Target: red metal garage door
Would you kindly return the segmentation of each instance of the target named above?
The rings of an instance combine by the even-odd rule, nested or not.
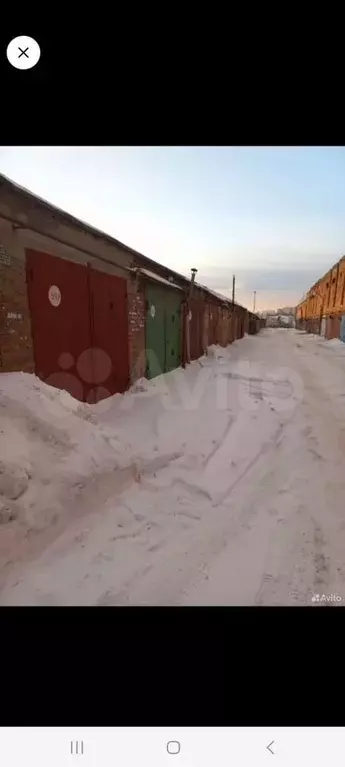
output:
[[[123,392],[127,389],[129,382],[128,314],[127,309],[127,288],[125,279],[95,270],[90,268],[90,286],[93,350],[93,373],[95,384],[94,401],[98,401],[110,395]],[[92,393],[89,394],[89,401],[92,401]]]
[[[218,306],[214,304],[209,304],[209,323],[208,344],[209,346],[217,343],[217,332],[218,310]]]
[[[327,316],[326,325],[326,332],[325,337],[329,340],[336,338],[340,338],[340,332],[341,316],[337,315],[333,315],[328,317]],[[316,332],[312,326],[311,332]]]
[[[49,384],[69,391],[76,399],[85,400],[92,386],[92,377],[90,368],[86,369],[85,356],[92,345],[89,306],[88,276],[86,267],[43,253],[27,250],[26,255],[28,294],[31,317],[36,375]],[[81,358],[84,376],[82,380],[79,370]]]
[[[50,385],[68,390],[77,400],[95,402],[117,392],[122,392],[127,388],[129,377],[127,299],[125,280],[92,269],[48,254],[27,250],[27,272],[28,296],[31,316],[36,374]]]
[[[226,347],[227,343],[227,311],[225,307],[222,307],[220,311],[220,318],[221,316],[220,325],[220,342],[221,346]]]

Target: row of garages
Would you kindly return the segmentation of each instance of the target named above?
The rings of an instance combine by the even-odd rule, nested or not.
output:
[[[250,318],[246,309],[236,304],[234,306],[215,294],[211,294],[207,289],[195,283],[190,283],[185,290],[174,283],[163,285],[161,279],[158,283],[151,275],[139,270],[139,289],[144,297],[145,313],[142,319],[145,326],[145,376],[151,378],[185,364],[202,356],[210,345],[215,344],[225,346],[237,339],[242,338],[245,332],[256,332],[256,326],[249,326]]]
[[[339,339],[345,343],[345,313],[340,313],[316,318],[314,317],[309,318],[305,317],[299,318],[296,322],[296,327],[301,330],[303,330],[308,333],[318,334],[328,340],[336,338]]]
[[[194,275],[189,279],[157,263],[101,232],[86,225],[0,176],[0,371],[9,372],[19,370],[33,372],[52,385],[65,389],[81,401],[96,402],[110,395],[123,392],[139,377],[152,378],[198,358],[213,344],[227,345],[247,333],[257,333],[261,325],[259,318],[243,307],[226,299],[194,281]]]
[[[296,327],[310,333],[319,334],[328,339],[338,338],[345,342],[345,257],[343,256],[338,262],[311,287],[304,298],[296,308]]]

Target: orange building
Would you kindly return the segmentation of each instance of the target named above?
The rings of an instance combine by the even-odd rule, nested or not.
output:
[[[340,260],[321,278],[311,287],[306,295],[296,308],[296,320],[298,326],[311,332],[320,333],[328,338],[339,337],[340,335],[341,318],[345,313],[345,256],[342,256]]]

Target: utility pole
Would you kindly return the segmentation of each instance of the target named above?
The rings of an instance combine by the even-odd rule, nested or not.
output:
[[[256,290],[254,290],[253,293],[253,313],[255,313],[256,303]]]
[[[235,300],[235,275],[233,275],[232,288],[232,303],[234,306]]]

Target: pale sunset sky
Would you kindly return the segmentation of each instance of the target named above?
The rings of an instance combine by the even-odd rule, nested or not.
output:
[[[0,147],[0,172],[52,203],[118,239],[149,257],[189,276],[191,267],[198,268],[197,281],[227,295],[231,295],[232,273],[236,274],[236,300],[252,309],[253,291],[257,290],[256,309],[261,310],[296,304],[311,284],[345,253],[345,147],[60,147]]]

